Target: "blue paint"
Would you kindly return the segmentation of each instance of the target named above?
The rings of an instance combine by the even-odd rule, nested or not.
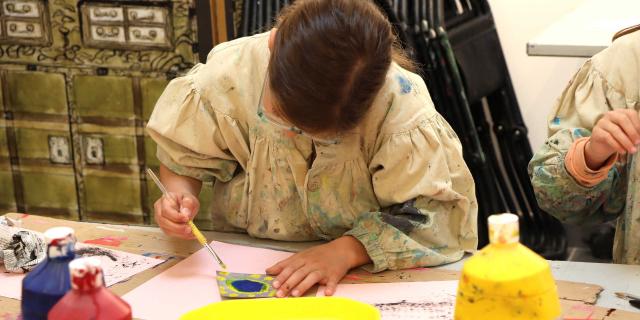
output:
[[[402,95],[410,93],[412,89],[412,86],[410,81],[404,77],[400,75],[397,75],[396,78],[398,80],[400,87],[401,91],[400,91]]]
[[[21,302],[22,316],[24,320],[39,319],[46,319],[49,311],[71,288],[70,283],[69,263],[75,258],[74,245],[76,244],[72,242],[63,244],[63,246],[49,245],[47,251],[47,258],[33,269],[23,280],[22,285],[22,297]],[[54,257],[51,256],[54,251],[58,254]]]
[[[235,280],[230,284],[237,290],[241,292],[260,292],[264,289],[265,285],[264,283],[248,280]]]
[[[552,124],[557,125],[561,124],[560,123],[560,118],[558,117],[554,117],[553,121],[552,119]]]

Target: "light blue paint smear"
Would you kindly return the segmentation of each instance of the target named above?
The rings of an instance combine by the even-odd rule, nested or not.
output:
[[[400,87],[400,93],[404,95],[410,93],[412,90],[412,86],[409,80],[404,77],[400,75],[397,75],[396,78],[398,80]]]

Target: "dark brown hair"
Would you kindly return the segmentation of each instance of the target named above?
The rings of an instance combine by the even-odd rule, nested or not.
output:
[[[297,0],[282,12],[277,23],[277,31],[268,69],[269,75],[269,85],[273,94],[275,111],[282,117],[304,130],[313,133],[339,133],[356,127],[368,110],[385,81],[386,75],[392,60],[411,69],[412,63],[400,51],[390,22],[370,0]]]
[[[614,41],[618,38],[623,36],[637,31],[640,30],[640,25],[635,25],[623,29],[616,32],[612,38],[612,41]]]

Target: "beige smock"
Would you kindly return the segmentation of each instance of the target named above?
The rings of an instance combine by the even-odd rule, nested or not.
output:
[[[146,129],[158,145],[157,156],[162,163],[178,174],[214,183],[212,207],[202,214],[211,214],[215,230],[245,232],[254,237],[293,241],[334,239],[347,234],[357,238],[364,246],[373,262],[373,271],[445,264],[461,259],[465,251],[475,250],[477,245],[477,206],[473,179],[463,159],[460,141],[450,126],[436,111],[422,79],[394,64],[390,68],[385,83],[368,114],[359,127],[342,135],[338,144],[324,144],[274,125],[257,113],[269,58],[268,37],[266,33],[217,45],[209,55],[206,64],[198,64],[186,75],[172,80],[158,101]]]
[[[549,118],[549,137],[542,148],[534,156],[529,165],[529,172],[539,205],[544,209],[563,221],[578,222],[596,222],[617,219],[617,228],[614,241],[613,256],[615,263],[640,264],[640,206],[639,202],[640,164],[636,156],[630,157],[621,156],[613,167],[609,170],[607,178],[594,186],[587,187],[580,184],[566,171],[565,158],[568,150],[575,140],[589,136],[597,121],[605,113],[611,110],[624,108],[638,110],[640,90],[640,32],[635,32],[616,39],[610,47],[597,54],[585,63],[570,82],[557,103],[554,111]]]

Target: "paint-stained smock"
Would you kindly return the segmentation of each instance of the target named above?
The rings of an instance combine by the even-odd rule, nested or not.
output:
[[[608,48],[588,60],[576,74],[562,94],[549,118],[549,136],[544,145],[534,156],[529,165],[531,180],[540,206],[562,220],[578,222],[594,222],[617,219],[617,227],[614,243],[613,253],[614,263],[640,264],[640,162],[636,156],[631,158],[619,157],[617,163],[609,170],[607,178],[593,187],[586,187],[577,182],[568,172],[565,166],[565,157],[570,147],[576,139],[589,136],[596,123],[603,114],[611,110],[624,108],[638,110],[640,90],[640,32],[635,32],[618,39]]]
[[[475,250],[477,243],[477,206],[473,179],[463,159],[459,139],[449,125],[435,110],[423,80],[418,76],[392,64],[385,83],[366,117],[358,128],[341,135],[337,144],[324,144],[274,125],[259,114],[259,102],[269,59],[268,34],[262,34],[221,44],[214,48],[204,64],[197,65],[186,75],[172,80],[159,99],[147,126],[148,132],[158,145],[157,156],[162,163],[178,174],[214,183],[212,207],[199,214],[211,214],[216,231],[245,231],[253,237],[292,241],[331,239],[350,234],[363,244],[374,264],[373,271],[443,264],[461,259],[465,251]]]

